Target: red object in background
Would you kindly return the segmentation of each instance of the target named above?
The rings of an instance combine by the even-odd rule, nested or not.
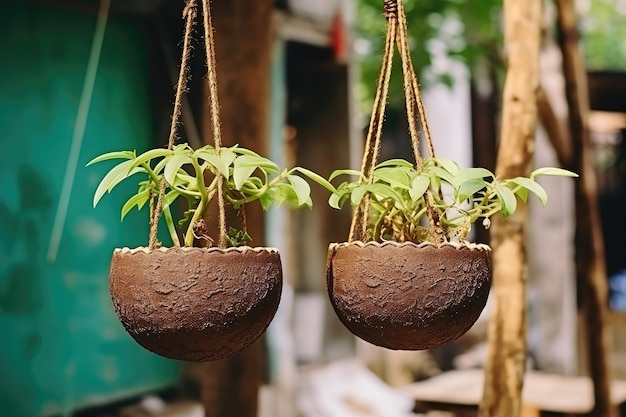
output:
[[[341,10],[338,10],[334,16],[331,28],[331,47],[333,51],[336,63],[346,63],[348,59],[348,46],[346,29],[342,15]]]

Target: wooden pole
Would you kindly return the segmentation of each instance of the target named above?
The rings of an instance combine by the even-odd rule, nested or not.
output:
[[[499,216],[494,216],[491,234],[493,253],[492,314],[488,330],[489,351],[487,360],[484,391],[479,410],[479,417],[519,417],[522,409],[521,398],[526,358],[526,293],[527,273],[525,239],[526,207],[522,205],[515,214],[504,223]],[[537,92],[539,85],[539,56],[541,33],[542,0],[504,0],[505,44],[507,56],[507,72],[503,95],[503,110],[500,142],[497,159],[496,174],[502,178],[528,175],[532,163],[537,117]]]
[[[603,241],[598,203],[596,174],[592,158],[592,147],[588,125],[589,107],[590,109],[586,70],[578,39],[576,11],[573,0],[555,0],[557,11],[558,40],[563,56],[563,70],[565,81],[565,90],[569,111],[569,128],[572,141],[574,168],[580,176],[575,183],[576,217],[576,244],[575,248],[577,273],[582,303],[587,345],[586,350],[589,369],[593,381],[595,403],[591,415],[599,417],[610,417],[616,415],[616,411],[612,405],[610,395],[610,374],[608,352],[610,344],[607,320],[608,314],[608,289]]]
[[[269,127],[269,87],[271,63],[273,0],[230,0],[226,1],[212,1],[212,12],[215,34],[218,87],[221,107],[222,134],[224,145],[229,146],[236,143],[265,155],[267,150]],[[258,395],[262,380],[264,362],[263,341],[259,340],[243,352],[216,362],[210,362],[202,366],[202,396],[206,417],[256,417],[258,413]],[[246,210],[248,232],[254,239],[253,244],[259,246],[263,245],[263,214],[260,207],[251,207]],[[208,113],[204,113],[206,143],[211,143]]]

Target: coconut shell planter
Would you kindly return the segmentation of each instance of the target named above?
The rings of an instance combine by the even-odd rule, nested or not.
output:
[[[237,247],[227,249],[207,248],[116,249],[113,255],[110,272],[110,289],[116,313],[129,334],[141,345],[152,352],[170,358],[188,361],[207,361],[219,359],[242,350],[264,333],[278,308],[282,287],[282,273],[280,257],[277,250],[270,248]]]
[[[532,193],[545,205],[547,193],[534,179],[540,175],[577,176],[571,172],[562,169],[547,167],[534,170],[529,177],[501,178],[485,168],[464,168],[450,159],[436,157],[416,74],[410,56],[406,14],[402,0],[384,0],[385,16],[388,22],[382,66],[360,170],[339,169],[330,174],[329,182],[343,176],[350,178],[339,183],[329,199],[330,206],[339,209],[349,203],[354,210],[347,243],[331,244],[328,251],[326,279],[331,303],[343,324],[357,336],[371,343],[391,349],[412,350],[433,348],[455,340],[469,330],[479,317],[487,301],[491,283],[491,249],[488,245],[468,243],[466,239],[473,224],[480,220],[485,228],[490,228],[491,216],[498,214],[504,220],[513,215],[520,203],[525,203]],[[414,161],[395,158],[380,162],[385,107],[389,99],[389,89],[396,45],[400,53],[410,140]],[[422,138],[428,155],[422,156]]]
[[[390,349],[407,350],[429,349],[453,341],[466,332],[477,320],[485,305],[489,294],[491,275],[490,248],[486,245],[445,243],[441,245],[387,242],[358,242],[331,244],[328,251],[327,272],[327,284],[331,302],[336,313],[342,322],[352,333],[368,342]]]
[[[196,0],[188,0],[183,11],[185,30],[179,76],[167,148],[150,149],[140,154],[133,150],[107,152],[92,159],[87,165],[113,160],[119,161],[104,176],[94,194],[94,206],[124,180],[134,176],[137,181],[136,194],[130,196],[121,209],[122,220],[133,209],[149,208],[150,234],[148,248],[118,249],[114,251],[110,268],[110,290],[116,314],[130,335],[143,347],[162,356],[187,361],[212,361],[237,353],[248,346],[264,333],[277,311],[282,290],[282,273],[280,256],[277,249],[247,246],[252,240],[247,228],[245,207],[256,201],[263,209],[283,204],[291,208],[312,207],[311,191],[307,178],[333,192],[334,187],[318,174],[301,167],[284,168],[251,150],[236,145],[223,147],[217,83],[213,28],[209,0],[202,0],[203,21],[213,142],[196,149],[185,143],[177,144],[177,129],[181,122],[182,97],[186,90],[193,29],[198,8]],[[159,236],[160,226],[166,226],[172,247],[164,248]],[[211,230],[206,224],[212,218],[219,230]],[[217,215],[210,212],[211,202],[217,202]]]

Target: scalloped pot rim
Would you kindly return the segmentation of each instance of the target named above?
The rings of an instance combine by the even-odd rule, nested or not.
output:
[[[150,249],[147,247],[142,247],[130,248],[126,247],[114,249],[114,253],[130,254],[143,253],[147,254],[153,252],[161,252],[166,253],[170,251],[180,251],[184,252],[201,251],[207,253],[224,253],[237,252],[242,253],[251,252],[262,253],[260,252],[279,253],[279,249],[272,247],[259,247],[241,246],[239,247],[232,247],[224,249],[217,247],[206,248],[194,247],[161,247],[157,249]]]
[[[374,246],[379,247],[391,246],[400,247],[411,246],[417,248],[424,248],[429,246],[438,248],[448,246],[458,249],[467,248],[471,250],[480,250],[491,251],[491,247],[489,245],[465,241],[461,242],[445,242],[440,244],[436,244],[429,242],[422,242],[418,244],[413,242],[401,242],[390,241],[378,242],[372,241],[368,242],[356,241],[350,242],[332,243],[329,245],[329,249],[334,249],[340,247],[345,247],[353,245],[360,247]]]

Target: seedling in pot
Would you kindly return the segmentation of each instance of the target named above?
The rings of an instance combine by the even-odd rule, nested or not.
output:
[[[158,197],[161,185],[165,180],[165,190],[162,206],[165,223],[174,246],[210,246],[220,238],[209,235],[203,220],[210,202],[217,194],[218,181],[222,179],[225,200],[245,218],[244,206],[258,200],[264,209],[285,204],[292,208],[311,207],[310,187],[305,178],[310,179],[322,185],[332,192],[334,188],[330,183],[316,173],[301,167],[281,170],[275,163],[250,150],[236,146],[221,148],[219,154],[211,144],[195,150],[187,144],[180,144],[171,149],[151,149],[139,155],[134,151],[110,152],[95,158],[88,165],[114,159],[122,160],[107,173],[100,183],[95,193],[93,203],[95,207],[104,195],[111,192],[117,185],[130,177],[137,176],[138,191],[128,199],[121,209],[121,220],[133,209],[142,210]],[[229,247],[245,245],[251,239],[246,230],[244,220],[242,229],[230,229],[225,236]],[[186,207],[179,218],[174,218],[174,204],[180,200],[184,201]]]
[[[346,175],[358,177],[353,181],[344,181],[338,185],[328,201],[331,206],[340,209],[348,202],[356,209],[365,195],[369,196],[369,208],[366,233],[361,240],[383,242],[387,241],[420,243],[425,242],[439,243],[448,242],[460,243],[466,239],[473,223],[482,219],[482,224],[489,228],[491,216],[500,213],[503,219],[510,217],[518,208],[518,197],[524,204],[532,193],[545,205],[548,198],[546,191],[535,179],[542,175],[576,177],[575,173],[559,168],[546,167],[535,170],[527,177],[501,179],[485,168],[462,168],[454,161],[443,158],[423,158],[420,170],[404,159],[388,160],[380,163],[374,168],[371,176],[363,176],[360,171],[348,170],[336,170],[330,175],[330,180]]]

